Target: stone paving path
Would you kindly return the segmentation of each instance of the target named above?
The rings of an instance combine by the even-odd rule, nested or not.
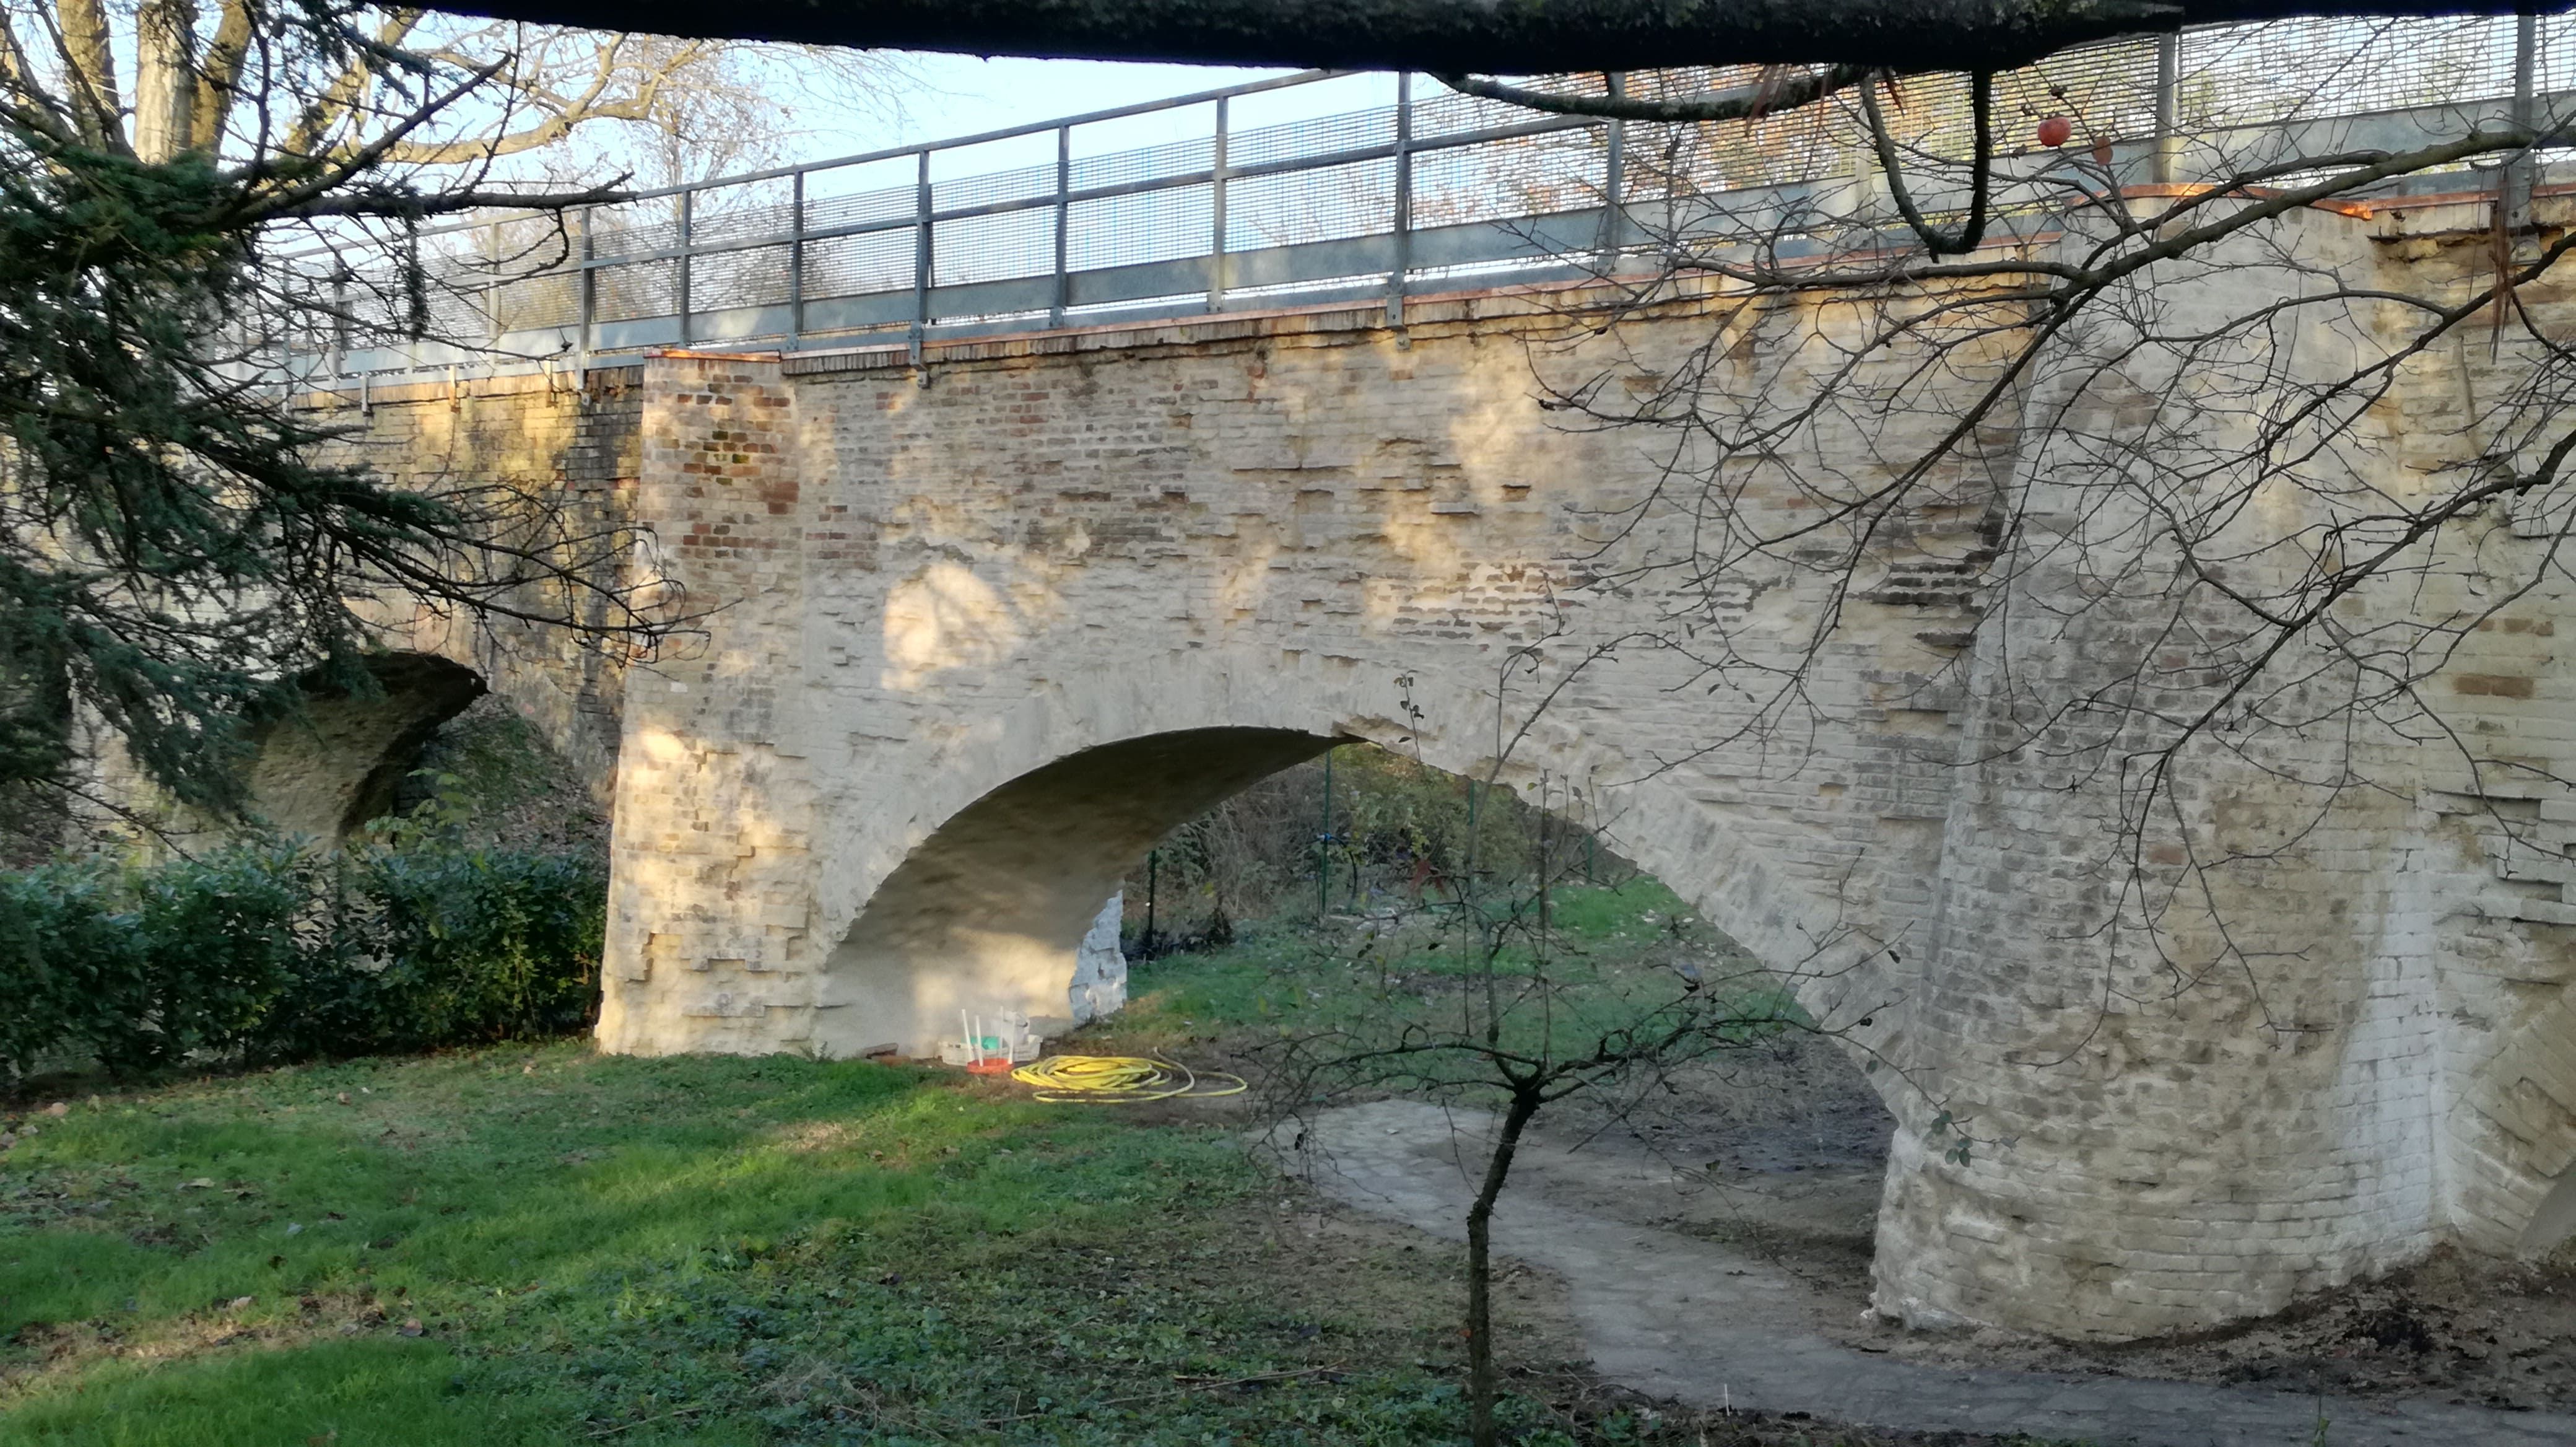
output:
[[[1811,1412],[1824,1419],[1893,1428],[2027,1434],[2144,1447],[2448,1447],[2576,1447],[2576,1415],[2510,1412],[2418,1401],[2324,1399],[2327,1427],[2318,1438],[2319,1399],[2256,1389],[2131,1379],[1934,1368],[1854,1350],[1815,1334],[1811,1288],[1761,1258],[1701,1240],[1616,1219],[1580,1203],[1581,1191],[1551,1186],[1599,1159],[1542,1146],[1526,1155],[1496,1216],[1496,1249],[1563,1277],[1595,1368],[1603,1377],[1643,1393],[1705,1407]],[[1461,1162],[1488,1119],[1406,1100],[1331,1111],[1310,1126],[1301,1161],[1317,1188],[1351,1206],[1457,1241],[1472,1192]]]

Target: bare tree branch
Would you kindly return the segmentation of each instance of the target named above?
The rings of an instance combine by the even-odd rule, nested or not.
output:
[[[1663,99],[1616,95],[1573,95],[1447,72],[1436,76],[1440,83],[1462,93],[1549,113],[1675,123],[1752,119],[1774,112],[1795,109],[1856,84],[1873,73],[1868,67],[1836,65],[1817,71],[1768,76],[1747,85],[1694,96]]]
[[[423,195],[390,190],[379,193],[352,189],[288,206],[263,210],[268,219],[313,219],[329,217],[416,219],[486,210],[563,211],[585,206],[608,204],[630,199],[621,176],[594,188],[571,191],[522,191],[467,189]]]
[[[238,84],[251,39],[253,20],[250,0],[224,0],[217,24],[199,65],[196,96],[191,111],[190,149],[210,154],[221,141],[224,122],[236,100]]]
[[[1575,70],[1615,71],[1701,64],[1843,64],[1910,71],[2006,69],[2072,45],[2120,34],[2300,15],[2511,14],[2511,0],[1910,0],[1752,0],[1748,3],[1674,5],[1661,0],[1576,0],[1544,5],[1471,5],[1442,0],[871,0],[865,4],[706,7],[665,0],[460,0],[447,9],[495,18],[697,37],[787,41],[977,54],[1261,65],[1415,69],[1446,74],[1527,75]]]
[[[1972,75],[1970,102],[1974,132],[1974,148],[1970,163],[1972,191],[1968,211],[1957,233],[1944,233],[1931,226],[1918,208],[1905,181],[1895,142],[1876,98],[1877,80],[1861,85],[1859,94],[1875,151],[1892,197],[1903,219],[1930,254],[1936,257],[1975,251],[1986,229],[1994,149],[1992,98],[1993,72],[1981,69]]]

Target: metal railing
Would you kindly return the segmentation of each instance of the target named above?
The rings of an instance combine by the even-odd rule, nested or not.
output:
[[[1649,237],[1638,209],[1688,198],[1794,198],[1866,175],[1875,164],[1849,107],[1832,103],[1748,122],[1669,125],[1550,115],[1461,95],[1408,75],[1315,72],[1010,129],[672,188],[558,217],[501,215],[424,233],[426,285],[380,285],[341,256],[287,258],[301,285],[329,295],[328,325],[279,339],[290,375],[309,380],[463,366],[603,362],[656,347],[899,347],[918,361],[926,342],[945,337],[1322,302],[1382,302],[1392,322],[1424,287],[1581,276]],[[2526,108],[2576,82],[2576,24],[2481,18],[2275,22],[2084,46],[1998,79],[1995,104],[2009,134],[2021,117],[2064,112],[2142,179],[2173,179],[2189,139],[2317,127],[2398,144],[2454,126],[2469,108]],[[1964,155],[1969,121],[1963,80],[1907,79],[1891,113],[1908,147]],[[1635,95],[1682,94],[1749,81],[1751,72],[1700,69],[1607,78]],[[1101,145],[1142,120],[1168,127],[1185,118],[1202,133],[1143,147]],[[1262,123],[1258,112],[1303,109],[1305,117]]]

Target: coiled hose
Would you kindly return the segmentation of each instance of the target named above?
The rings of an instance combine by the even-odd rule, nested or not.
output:
[[[1137,1057],[1051,1055],[1012,1071],[1013,1078],[1035,1088],[1035,1099],[1049,1103],[1130,1104],[1181,1098],[1204,1099],[1243,1093],[1249,1086],[1241,1077],[1222,1072],[1197,1073],[1178,1063]]]

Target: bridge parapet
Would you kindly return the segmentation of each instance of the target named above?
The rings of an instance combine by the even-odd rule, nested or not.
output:
[[[347,245],[287,266],[327,306],[328,328],[275,338],[288,375],[312,386],[495,366],[588,368],[668,347],[895,348],[915,362],[938,339],[1337,302],[1380,304],[1398,321],[1416,294],[1505,282],[1543,283],[1655,268],[1677,242],[1755,234],[1787,254],[1828,244],[1786,220],[1872,185],[1876,160],[1844,102],[1741,123],[1677,125],[1534,113],[1399,75],[1317,72],[992,133],[710,181],[555,218],[501,216],[422,233],[432,253],[427,340],[413,322],[413,288],[354,277]],[[2118,184],[2172,184],[2286,154],[2415,145],[2512,112],[2520,43],[2512,17],[2294,20],[2080,46],[1998,79],[1993,109],[2008,138],[2044,112],[2073,116],[2082,146]],[[1967,155],[1968,96],[1957,78],[1913,77],[1891,105],[1899,142],[1928,154]],[[2576,20],[2539,18],[2529,54],[2539,114],[2564,114],[2576,91]],[[1661,72],[1625,78],[1638,96],[1753,83],[1750,70]],[[2008,154],[2000,164],[2008,230],[2014,187],[2044,172],[2063,181],[2066,153],[2045,147]],[[1961,205],[1960,187],[1920,177],[1926,208]],[[2404,183],[2440,191],[2457,178],[2419,177]]]

